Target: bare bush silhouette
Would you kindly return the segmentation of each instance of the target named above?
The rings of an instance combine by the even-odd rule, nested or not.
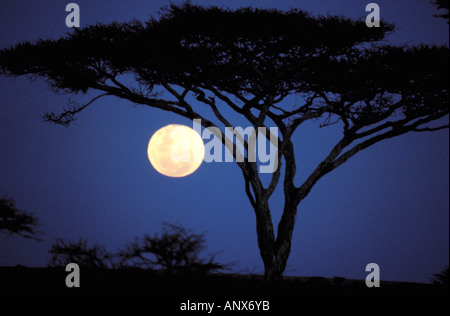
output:
[[[449,286],[449,266],[447,266],[442,272],[435,274],[433,274],[432,282],[435,284]]]
[[[106,251],[104,246],[96,244],[92,246],[88,245],[87,239],[80,238],[78,241],[65,241],[58,238],[49,251],[52,256],[49,265],[51,267],[64,267],[70,263],[75,263],[82,267],[97,269],[109,269],[114,268],[113,258],[114,256]]]
[[[210,272],[225,269],[226,266],[218,263],[214,261],[215,255],[210,255],[208,259],[200,258],[200,253],[205,247],[205,241],[204,234],[195,234],[182,226],[165,223],[161,233],[153,236],[146,235],[128,244],[121,250],[116,253],[108,252],[104,246],[97,244],[89,246],[87,239],[81,238],[77,241],[66,241],[58,238],[49,251],[52,256],[48,265],[51,267],[64,267],[70,263],[76,263],[82,267],[97,269],[137,268],[150,269],[161,269],[170,275],[179,274],[204,275]]]
[[[32,214],[24,211],[17,208],[14,200],[3,195],[0,199],[0,232],[11,235],[16,234],[22,237],[37,240],[39,241],[42,240],[35,236],[39,233],[35,230],[38,223],[38,219]]]
[[[205,247],[205,240],[203,234],[195,234],[181,226],[165,223],[161,233],[153,236],[146,235],[142,238],[138,238],[133,242],[127,245],[124,250],[120,251],[118,255],[122,258],[122,266],[133,265],[148,268],[162,268],[169,274],[181,273],[198,274],[202,275],[214,271],[223,269],[226,267],[214,261],[215,258],[213,254],[207,259],[202,259],[198,256]]]

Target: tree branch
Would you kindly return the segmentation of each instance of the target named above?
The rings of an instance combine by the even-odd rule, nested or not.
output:
[[[312,97],[308,98],[305,104],[304,104],[298,108],[292,111],[283,111],[286,112],[282,115],[279,115],[280,120],[281,119],[285,119],[293,116],[297,114],[304,113],[304,114],[308,111],[310,106],[314,103],[314,101],[318,96],[319,98],[319,93],[315,93]]]
[[[256,209],[256,204],[255,199],[251,192],[250,187],[250,180],[246,174],[247,173],[243,172],[245,183],[245,189],[246,195],[247,195],[250,202],[253,208]]]
[[[141,104],[146,105],[175,113],[187,118],[192,119],[193,114],[186,111],[180,103],[176,101],[169,101],[161,99],[151,98],[146,97],[140,94],[138,94],[128,89],[121,89],[102,84],[96,84],[93,88],[107,92],[112,95],[116,96],[120,98],[125,99],[137,104]]]
[[[52,112],[46,113],[41,117],[47,122],[51,122],[67,127],[75,120],[75,115],[85,109],[97,100],[105,96],[112,95],[112,94],[108,92],[98,96],[94,98],[89,102],[82,106],[78,106],[75,102],[69,102],[69,105],[73,104],[75,105],[71,107],[58,115]]]
[[[419,125],[425,124],[443,117],[448,114],[438,114],[438,115],[426,117],[408,125],[393,125],[391,130],[379,135],[373,137],[355,146],[343,154],[337,159],[333,163],[332,168],[330,171],[341,165],[345,162],[350,158],[360,151],[382,140],[390,138],[404,134],[411,131],[423,131],[434,130],[434,128],[418,128]],[[444,126],[438,129],[448,128]]]
[[[418,132],[429,132],[436,131],[444,129],[446,129],[450,128],[450,125],[445,125],[441,126],[433,128],[416,128],[411,131]]]
[[[194,113],[192,107],[185,101],[185,97],[187,93],[189,90],[187,89],[180,95],[177,91],[172,88],[168,83],[164,82],[162,84],[165,89],[174,96],[176,97],[179,102],[186,110],[187,111],[191,113]]]
[[[265,191],[265,193],[268,199],[272,195],[276,188],[278,184],[281,173],[281,153],[278,149],[277,155],[278,163],[277,168],[272,175],[271,181],[269,185]]]
[[[408,132],[417,130],[422,131],[435,130],[435,128],[418,128],[419,126],[441,118],[447,115],[446,113],[439,114],[433,115],[417,120],[409,125],[405,125],[411,122],[412,119],[406,119],[395,123],[389,122],[381,126],[385,127],[390,126],[391,130],[368,139],[356,145],[344,153],[341,154],[344,149],[351,144],[354,140],[359,139],[361,134],[350,134],[345,136],[332,150],[325,160],[323,160],[298,190],[297,195],[298,203],[307,195],[318,180],[326,174],[335,169],[362,150],[367,148],[372,145],[386,139],[408,133]],[[436,129],[447,128],[443,126]],[[371,135],[372,133],[366,135]]]

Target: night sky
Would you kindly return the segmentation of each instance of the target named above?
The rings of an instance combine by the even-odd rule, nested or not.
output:
[[[85,236],[91,244],[98,243],[113,251],[140,236],[160,231],[163,222],[181,224],[197,233],[206,232],[207,248],[203,254],[220,252],[215,259],[223,264],[233,262],[232,271],[243,273],[263,273],[264,269],[257,245],[254,213],[245,193],[242,173],[234,163],[205,163],[193,174],[184,178],[169,178],[155,172],[147,157],[147,146],[150,138],[159,128],[172,123],[193,126],[191,122],[172,113],[143,107],[112,97],[103,98],[80,114],[75,124],[68,128],[43,122],[40,115],[48,111],[59,112],[70,99],[80,102],[87,101],[99,92],[91,92],[86,95],[55,95],[41,79],[32,82],[26,78],[10,79],[0,76],[0,196],[6,194],[15,200],[18,208],[34,213],[39,219],[42,242],[0,235],[0,266],[45,266],[49,260],[48,250],[56,238],[75,240]],[[440,272],[449,262],[449,131],[442,130],[434,133],[412,133],[382,142],[362,152],[319,181],[307,198],[300,205],[293,237],[292,248],[285,275],[366,278],[365,266],[372,261],[380,265],[381,280],[428,282],[433,273]],[[2,0],[0,4],[0,49],[25,41],[58,38],[71,31],[65,24],[65,5],[71,1],[49,0],[42,1]],[[428,0],[379,1],[382,18],[397,25],[397,31],[387,39],[393,44],[448,44],[449,29],[446,20],[432,16],[438,12]],[[76,0],[81,9],[81,27],[100,22],[147,20],[169,1],[149,0],[100,0],[94,1]],[[365,19],[367,1],[356,0],[272,1],[231,0],[227,1],[197,0],[194,4],[227,6],[234,8],[245,6],[286,9],[297,8],[323,15],[329,14]],[[298,171],[297,184],[309,174],[326,155],[341,135],[338,127],[318,128],[318,122],[311,122],[298,130],[293,138],[296,150]],[[270,200],[275,228],[281,215],[283,204],[282,184]]]

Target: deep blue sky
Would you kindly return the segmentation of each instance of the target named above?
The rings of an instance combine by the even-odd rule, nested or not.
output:
[[[181,179],[167,178],[157,173],[149,163],[146,152],[149,139],[156,130],[170,123],[192,124],[188,121],[170,113],[134,106],[128,102],[112,98],[102,99],[80,115],[75,125],[65,128],[41,122],[40,114],[50,110],[59,111],[70,98],[81,102],[94,94],[86,96],[54,95],[41,79],[32,83],[24,78],[13,80],[0,76],[0,195],[7,194],[16,200],[19,208],[32,212],[39,218],[44,242],[35,242],[18,237],[0,238],[0,266],[21,264],[29,266],[44,266],[49,258],[47,252],[55,238],[74,239],[84,236],[92,243],[102,243],[111,251],[138,236],[159,231],[163,222],[179,223],[196,232],[207,232],[207,253],[222,252],[216,257],[221,263],[235,262],[234,271],[263,273],[263,267],[256,241],[254,213],[245,195],[242,176],[238,167],[231,163],[205,163],[192,175]],[[428,282],[432,274],[441,271],[449,261],[449,132],[445,130],[433,133],[416,133],[385,141],[363,152],[321,180],[300,206],[286,275],[366,278],[365,265],[372,262],[380,264],[382,280]],[[0,49],[21,41],[60,37],[70,30],[65,25],[65,5],[71,1],[43,1],[1,0],[0,5]],[[389,39],[392,43],[431,44],[448,43],[448,26],[445,20],[432,17],[436,10],[427,0],[375,1],[380,5],[382,18],[397,25],[398,29]],[[169,1],[145,0],[124,1],[116,0],[78,1],[81,9],[81,26],[99,22],[128,21],[134,18],[145,20]],[[318,14],[342,15],[364,19],[367,1],[352,0],[276,1],[231,0],[227,1],[197,0],[196,4],[227,5],[234,8],[248,5],[279,9],[299,8]],[[321,160],[337,139],[336,129],[318,129],[316,124],[309,124],[295,134],[295,141],[299,173],[302,178]],[[279,187],[271,203],[274,222],[278,223],[282,208],[282,191]]]

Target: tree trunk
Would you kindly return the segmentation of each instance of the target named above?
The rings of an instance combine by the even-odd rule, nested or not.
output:
[[[265,276],[266,280],[271,280],[275,277],[279,277],[282,275],[279,272],[276,256],[275,245],[275,239],[272,222],[270,210],[267,201],[262,201],[257,199],[255,206],[256,224],[258,245],[260,250],[260,254],[264,264],[265,268]]]
[[[285,211],[279,225],[278,237],[275,239],[270,210],[267,202],[262,203],[256,203],[255,214],[256,212],[258,245],[260,250],[260,254],[264,263],[265,271],[265,279],[268,281],[274,281],[281,280],[290,253],[292,233],[295,219],[295,210],[292,210],[293,206],[288,204],[289,211],[287,212],[285,206]]]
[[[275,237],[271,214],[268,201],[278,181],[281,163],[279,163],[277,171],[273,176],[272,181],[268,189],[264,189],[258,175],[256,164],[243,164],[239,165],[243,171],[244,177],[246,181],[246,192],[254,209],[256,217],[258,245],[265,269],[265,279],[268,281],[274,281],[281,280],[290,254],[292,235],[298,206],[301,200],[294,185],[293,181],[296,169],[292,143],[287,138],[284,142],[284,155],[287,162],[284,179],[284,189],[285,201],[283,213],[280,221],[278,225],[277,236]],[[254,195],[251,194],[250,183],[253,190]]]
[[[277,256],[274,256],[269,264],[265,264],[265,280],[269,282],[277,281],[282,279],[283,277],[284,267],[282,267],[279,263],[276,257]]]
[[[274,281],[281,280],[287,263],[291,248],[291,244],[292,234],[294,226],[297,207],[295,202],[287,199],[284,209],[283,215],[278,226],[278,232],[276,240],[274,233],[270,210],[267,202],[256,203],[255,211],[257,223],[257,229],[258,245],[260,250],[260,254],[264,263],[265,271],[265,279],[268,281]]]
[[[291,193],[285,193],[285,204],[282,216],[278,225],[277,235],[276,242],[277,258],[279,267],[283,273],[288,259],[290,254],[291,248],[292,235],[295,224],[298,202],[293,198]]]

